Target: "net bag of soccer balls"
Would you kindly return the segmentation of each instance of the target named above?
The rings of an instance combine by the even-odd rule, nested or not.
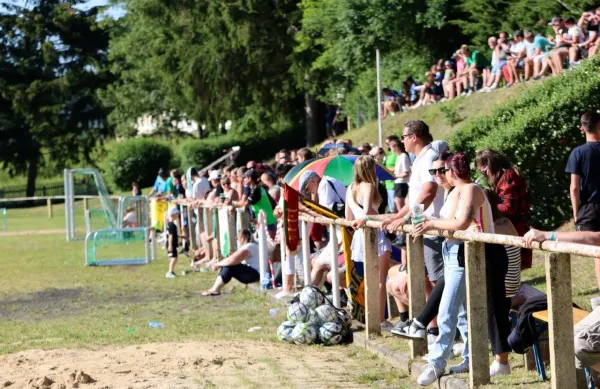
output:
[[[318,343],[326,345],[333,345],[352,342],[351,317],[345,310],[336,308],[324,295],[318,288],[311,286],[306,286],[296,297],[287,310],[287,320],[280,325],[277,330],[278,339],[286,343],[303,344],[309,344]]]

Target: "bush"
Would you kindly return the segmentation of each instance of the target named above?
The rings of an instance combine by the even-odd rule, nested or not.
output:
[[[476,150],[488,147],[503,152],[515,163],[529,182],[529,193],[532,204],[531,224],[536,227],[551,229],[561,225],[572,217],[571,206],[569,199],[569,177],[565,170],[568,157],[573,148],[585,142],[580,130],[580,117],[586,109],[600,110],[600,57],[594,57],[573,70],[568,71],[562,76],[552,78],[525,93],[517,99],[495,110],[492,115],[474,120],[451,136],[450,143],[453,151],[463,151],[474,157]]]
[[[129,190],[133,181],[138,182],[141,187],[145,187],[152,186],[156,177],[158,171],[161,167],[167,169],[172,166],[173,153],[169,145],[161,141],[149,138],[134,138],[117,143],[108,154],[106,167],[109,181],[117,188],[121,190]]]

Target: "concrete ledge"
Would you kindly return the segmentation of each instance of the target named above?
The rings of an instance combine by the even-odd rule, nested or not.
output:
[[[422,361],[411,361],[409,355],[401,352],[394,351],[382,345],[377,344],[377,340],[367,340],[364,333],[360,330],[355,330],[354,335],[354,344],[363,348],[381,357],[399,369],[408,373],[416,380],[425,368],[426,363]],[[438,380],[437,388],[442,389],[465,389],[469,388],[468,383],[463,379],[453,376],[445,375]],[[271,298],[274,302],[284,306],[289,299],[279,300],[274,297],[278,290],[261,290],[258,284],[250,284],[246,287],[256,292],[262,294]]]

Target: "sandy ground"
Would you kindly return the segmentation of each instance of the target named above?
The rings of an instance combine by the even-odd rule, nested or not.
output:
[[[138,345],[91,350],[80,349],[34,350],[0,356],[0,388],[37,388],[41,389],[94,388],[257,388],[365,388],[369,386],[355,383],[360,369],[359,362],[347,357],[348,349],[343,347],[319,348],[252,342],[187,342]]]

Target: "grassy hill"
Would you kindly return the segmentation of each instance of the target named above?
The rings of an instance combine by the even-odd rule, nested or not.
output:
[[[471,96],[458,98],[448,102],[436,104],[397,114],[393,116],[388,116],[383,122],[384,137],[388,135],[401,133],[403,124],[409,120],[423,120],[428,124],[435,139],[444,139],[456,129],[463,126],[475,118],[490,114],[495,107],[504,103],[539,84],[541,82],[530,82],[509,88],[502,88],[489,93],[477,93]],[[377,121],[373,121],[360,128],[351,130],[338,137],[351,139],[355,146],[365,142],[377,144],[378,140],[378,128]]]

